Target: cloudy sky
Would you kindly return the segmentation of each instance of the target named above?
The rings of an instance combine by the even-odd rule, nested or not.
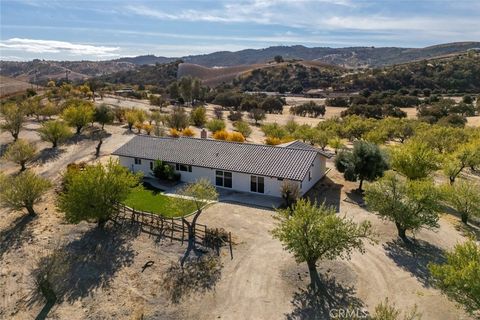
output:
[[[180,0],[174,1],[98,0],[94,1],[82,0],[1,0],[0,59],[7,60],[53,59],[70,60],[100,60],[147,54],[163,56],[180,56],[226,50],[233,51],[249,48],[261,48],[278,45],[293,45],[342,47],[353,46],[389,46],[420,47],[455,41],[480,41],[480,0],[282,0],[214,1],[200,0],[192,1]]]

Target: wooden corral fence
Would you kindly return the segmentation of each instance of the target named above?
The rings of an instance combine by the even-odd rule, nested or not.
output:
[[[171,242],[176,241],[181,241],[182,245],[188,241],[188,226],[179,218],[166,218],[154,213],[136,210],[119,203],[117,206],[117,214],[111,219],[118,223],[122,224],[129,223],[140,226],[142,232],[161,238],[170,239]],[[195,238],[196,244],[208,248],[215,250],[219,254],[220,247],[228,246],[232,260],[233,258],[233,253],[231,233],[217,228],[213,229],[196,222],[195,233]]]

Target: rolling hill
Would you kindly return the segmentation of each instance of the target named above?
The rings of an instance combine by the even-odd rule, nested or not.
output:
[[[224,83],[232,82],[236,85],[240,85],[242,90],[253,91],[278,91],[278,87],[282,85],[290,92],[295,86],[308,87],[313,87],[320,86],[320,79],[332,81],[334,76],[338,76],[346,72],[343,68],[326,64],[318,61],[297,61],[293,62],[271,63],[244,65],[229,67],[216,67],[210,68],[198,65],[187,63],[179,63],[177,77],[189,76],[201,79],[204,84],[210,86],[215,86]]]
[[[20,93],[25,92],[27,89],[32,88],[32,84],[22,81],[2,76],[0,76],[0,98],[2,98],[6,97]]]
[[[208,67],[248,65],[268,62],[278,55],[282,56],[286,59],[298,59],[312,61],[317,61],[347,67],[377,67],[396,64],[450,54],[464,52],[473,48],[480,48],[480,42],[456,42],[420,48],[378,47],[351,47],[343,48],[313,47],[311,48],[299,45],[291,46],[276,46],[263,49],[247,49],[235,52],[223,51],[208,54],[187,56],[179,58],[175,58],[157,57],[153,55],[141,56],[130,58],[122,58],[115,61],[137,64],[146,64],[165,63],[180,59],[187,63],[196,64]]]
[[[184,76],[189,76],[201,79],[204,84],[210,86],[215,86],[224,82],[229,82],[240,75],[252,70],[257,69],[263,68],[267,66],[267,64],[244,65],[228,67],[215,67],[211,68],[189,63],[181,63],[178,67],[177,78],[180,78]]]
[[[35,81],[35,77],[39,83],[43,83],[49,80],[64,79],[68,71],[68,79],[76,81],[86,79],[90,77],[113,73],[119,71],[132,70],[138,67],[134,64],[125,62],[107,61],[50,61],[34,59],[36,60],[26,62],[10,61],[0,61],[0,75],[6,76],[24,81]]]
[[[189,75],[202,79],[205,84],[214,86],[223,82],[229,82],[239,77],[243,79],[255,70],[264,70],[256,74],[258,79],[249,84],[242,80],[242,87],[246,89],[257,88],[263,90],[280,87],[280,81],[288,81],[287,87],[292,88],[299,85],[305,88],[327,85],[332,79],[326,77],[328,73],[338,74],[340,69],[333,70],[332,65],[343,68],[366,67],[377,68],[433,58],[455,56],[471,49],[480,48],[480,42],[457,42],[421,48],[373,47],[331,48],[324,47],[310,48],[302,46],[279,46],[262,49],[248,49],[235,52],[225,51],[202,55],[189,56],[178,58],[157,57],[152,55],[124,58],[108,61],[55,61],[35,60],[27,62],[0,61],[0,75],[26,81],[34,81],[36,76],[38,83],[43,83],[50,79],[63,79],[68,71],[70,80],[82,81],[90,77],[101,77],[108,82],[162,85],[180,76]],[[314,72],[319,69],[321,73],[305,76],[302,70],[281,71],[291,74],[297,72],[302,79],[294,84],[292,77],[276,75],[276,71],[267,72],[265,68],[279,69],[282,65],[272,64],[273,57],[281,55],[287,61],[293,61]],[[269,87],[269,79],[259,79],[257,74],[262,74],[262,78],[273,75],[275,84]]]

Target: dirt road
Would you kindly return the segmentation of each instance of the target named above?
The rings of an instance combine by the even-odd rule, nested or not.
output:
[[[281,270],[284,265],[294,260],[290,255],[282,250],[280,243],[272,238],[269,232],[273,227],[272,211],[233,204],[219,203],[207,210],[204,214],[204,222],[212,226],[224,228],[233,232],[234,240],[237,244],[234,248],[234,259],[230,260],[228,255],[224,256],[225,266],[222,271],[222,278],[216,287],[214,292],[208,293],[199,299],[187,313],[191,319],[211,319],[215,318],[228,319],[278,319],[283,313],[287,313],[290,307],[288,302],[292,294],[292,290],[282,278]],[[190,300],[183,304],[188,305]]]

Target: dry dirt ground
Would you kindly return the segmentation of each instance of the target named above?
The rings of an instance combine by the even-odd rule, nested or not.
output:
[[[356,198],[349,191],[357,186],[347,182],[334,169],[309,195],[337,207],[340,213],[356,220],[370,220],[379,235],[379,244],[367,245],[365,255],[355,253],[350,261],[321,262],[318,267],[334,299],[327,304],[317,297],[310,297],[304,290],[309,279],[305,266],[296,264],[294,260],[269,233],[275,223],[273,210],[228,203],[219,203],[207,209],[198,222],[214,227],[220,227],[232,232],[235,244],[231,260],[227,249],[221,252],[222,267],[220,278],[210,284],[197,287],[197,291],[174,304],[169,294],[161,285],[169,266],[177,261],[185,248],[179,243],[148,236],[132,226],[110,227],[105,234],[97,231],[94,224],[82,223],[78,225],[67,224],[54,207],[55,194],[53,190],[37,208],[38,218],[29,218],[22,213],[0,212],[0,319],[33,319],[44,311],[45,302],[36,293],[33,278],[41,258],[50,254],[52,248],[60,246],[77,258],[63,282],[62,298],[48,313],[50,319],[143,319],[250,319],[329,319],[328,310],[348,306],[369,310],[386,297],[402,308],[409,308],[416,304],[424,319],[469,319],[466,315],[436,289],[430,287],[426,266],[427,262],[441,259],[442,251],[465,239],[455,227],[459,219],[446,216],[441,219],[439,231],[424,230],[415,235],[419,244],[414,251],[408,250],[396,241],[394,226],[390,223],[385,223],[355,204],[344,201],[347,197]],[[92,161],[96,142],[89,139],[88,130],[79,138],[74,139],[54,153],[48,149],[49,145],[40,141],[36,131],[38,124],[32,120],[21,133],[20,137],[36,143],[42,155],[31,169],[58,182],[61,173],[71,161]],[[110,135],[103,144],[100,161],[108,159],[109,154],[132,137],[125,128],[118,126],[105,126]],[[1,172],[14,173],[18,168],[0,159]],[[0,144],[3,148],[12,138],[6,133],[0,133]],[[150,260],[155,262],[142,273],[142,268]]]
[[[334,117],[339,117],[341,112],[347,108],[339,107],[326,107],[326,113],[323,118],[311,118],[291,115],[289,111],[290,107],[310,101],[314,101],[320,104],[324,104],[325,99],[310,99],[298,97],[286,97],[287,105],[284,107],[283,114],[267,114],[265,119],[262,123],[276,123],[284,125],[288,120],[293,119],[300,124],[306,124],[314,126],[326,119]],[[147,111],[156,108],[151,106],[147,100],[136,100],[119,97],[107,96],[102,100],[98,100],[97,103],[105,103],[111,106],[126,108],[138,108]],[[247,142],[254,143],[264,143],[265,137],[263,133],[260,129],[260,125],[256,126],[254,124],[248,117],[247,113],[244,113],[244,120],[249,121],[252,126],[252,132],[251,136],[247,138]],[[224,119],[227,126],[226,130],[233,131],[234,129],[233,124],[227,117],[229,111],[224,111]],[[416,108],[402,108],[407,114],[408,118],[416,118]],[[212,104],[207,104],[207,118],[214,118],[213,108],[216,106]],[[195,133],[195,137],[200,137],[200,129],[196,127],[191,126],[191,128]],[[168,108],[163,108],[163,112],[170,112],[172,108],[170,105]]]

